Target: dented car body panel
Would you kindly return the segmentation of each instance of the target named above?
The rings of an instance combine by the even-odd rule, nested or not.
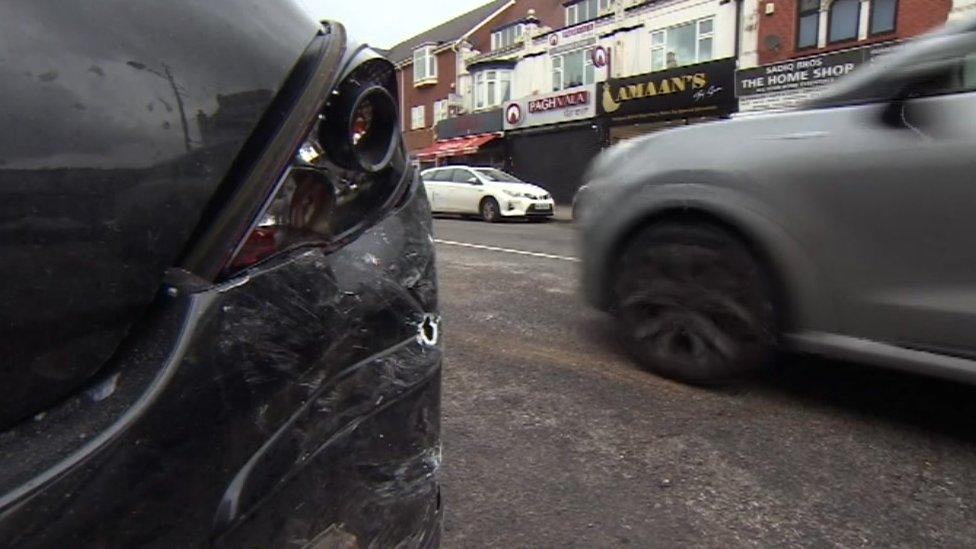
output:
[[[440,515],[437,473],[440,459],[439,418],[441,353],[438,342],[434,256],[425,194],[416,190],[408,205],[339,252],[327,255],[316,249],[301,250],[220,286],[210,287],[189,276],[173,276],[131,346],[130,357],[152,356],[156,345],[170,343],[163,368],[133,359],[103,372],[94,388],[40,418],[1,435],[0,454],[4,463],[23,463],[34,453],[65,456],[44,469],[52,473],[38,482],[24,473],[12,484],[9,469],[1,480],[0,539],[15,546],[199,546],[211,540],[218,546],[303,546],[325,532],[341,532],[362,546],[433,546],[438,540]]]
[[[43,300],[33,303],[57,330],[72,328],[82,335],[49,344],[45,368],[34,368],[22,352],[3,363],[0,380],[7,391],[0,414],[0,544],[21,547],[301,547],[305,546],[434,547],[439,543],[441,515],[439,486],[441,353],[435,265],[429,206],[420,179],[398,156],[382,177],[365,174],[355,181],[382,189],[374,207],[367,196],[354,204],[365,213],[360,224],[338,240],[297,242],[249,264],[215,270],[234,258],[236,247],[266,214],[263,210],[314,124],[327,124],[322,104],[355,75],[380,79],[392,65],[348,38],[339,24],[314,22],[291,2],[217,1],[203,7],[180,2],[150,8],[168,41],[165,24],[192,20],[182,42],[155,52],[166,59],[114,50],[106,75],[125,70],[160,78],[148,69],[165,62],[161,84],[173,94],[175,67],[197,66],[201,86],[180,79],[175,90],[227,108],[186,119],[189,125],[215,139],[213,148],[194,137],[146,141],[173,153],[138,156],[132,163],[22,171],[17,187],[0,177],[0,193],[34,205],[21,222],[0,226],[28,261],[19,269],[7,262],[2,278],[71,298],[56,307]],[[117,6],[120,18],[109,18],[101,6],[82,17],[72,39],[94,27],[106,31],[138,10],[142,2]],[[4,352],[34,320],[18,317],[10,301],[2,301]],[[237,101],[226,97],[240,88],[238,78],[263,82],[260,92]],[[15,2],[9,15],[28,21],[53,15]],[[41,230],[51,218],[78,229],[54,247],[54,236],[70,233]],[[228,69],[224,48],[235,41],[246,42]],[[85,312],[96,310],[113,322],[108,333]],[[332,164],[305,167],[336,178]],[[70,203],[78,205],[79,216],[64,217]],[[91,353],[69,353],[77,341]],[[130,120],[124,107],[111,115]],[[206,80],[206,65],[217,66]],[[110,111],[108,96],[99,108]]]

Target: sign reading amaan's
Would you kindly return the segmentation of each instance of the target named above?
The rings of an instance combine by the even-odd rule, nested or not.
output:
[[[600,114],[613,117],[642,118],[661,120],[690,117],[726,115],[736,110],[736,100],[734,96],[734,58],[715,61],[650,73],[622,79],[612,79],[602,84],[598,105]]]

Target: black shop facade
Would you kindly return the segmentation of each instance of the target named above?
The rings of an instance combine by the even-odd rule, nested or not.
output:
[[[611,145],[627,139],[673,127],[716,120],[728,117],[739,109],[735,93],[735,58],[728,58],[622,78],[611,79],[599,85],[598,116],[607,129],[607,143]]]

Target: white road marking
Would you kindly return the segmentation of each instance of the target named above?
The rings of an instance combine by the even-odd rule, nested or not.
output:
[[[441,244],[498,252],[529,256],[535,257],[573,262],[581,262],[579,258],[574,257],[557,255],[535,252],[496,247],[462,242],[438,239],[434,239],[434,242]]]

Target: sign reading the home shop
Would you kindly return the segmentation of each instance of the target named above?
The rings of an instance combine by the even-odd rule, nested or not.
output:
[[[736,71],[736,97],[744,97],[759,94],[814,88],[826,85],[849,73],[859,66],[892,50],[893,44],[884,44],[858,48],[797,59]]]
[[[504,129],[509,130],[587,119],[594,117],[596,113],[595,96],[595,85],[587,85],[549,94],[524,97],[518,100],[506,103],[503,109]]]
[[[702,116],[717,116],[729,114],[735,110],[736,102],[733,92],[735,60],[730,58],[620,79],[612,79],[602,84],[599,105],[599,114],[613,117],[644,118],[662,120]]]

